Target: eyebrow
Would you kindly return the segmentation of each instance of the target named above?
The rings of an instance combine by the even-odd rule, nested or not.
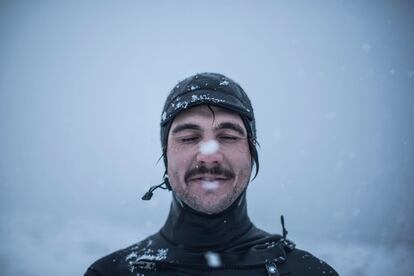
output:
[[[238,124],[233,123],[229,122],[222,122],[224,123],[220,123],[216,128],[215,126],[215,130],[228,129],[238,132],[240,135],[245,136],[245,132],[242,127]]]
[[[184,130],[201,130],[201,127],[195,124],[189,123],[186,123],[178,125],[172,129],[172,133],[174,133],[174,134]]]
[[[245,132],[242,127],[238,124],[233,123],[229,122],[223,122],[214,128],[215,131],[225,129],[229,129],[235,131],[241,135],[244,136],[246,135]],[[171,131],[174,135],[175,134],[181,131],[188,130],[202,130],[200,126],[196,124],[190,123],[186,123],[175,126]]]

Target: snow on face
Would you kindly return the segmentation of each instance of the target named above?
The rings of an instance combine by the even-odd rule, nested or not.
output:
[[[200,153],[207,155],[213,154],[216,153],[219,148],[219,143],[215,140],[208,140],[210,141],[200,143],[199,148]],[[219,185],[218,181],[207,181],[203,180],[202,183],[202,188],[207,191],[213,191],[218,189]]]
[[[199,146],[199,149],[200,153],[208,155],[213,154],[219,149],[219,145],[217,141],[215,140],[210,140],[206,142],[201,142]]]
[[[202,183],[202,188],[207,191],[213,191],[218,189],[219,188],[219,184],[218,181],[207,181],[203,180]]]

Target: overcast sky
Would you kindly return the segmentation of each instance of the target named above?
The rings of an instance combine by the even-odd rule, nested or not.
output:
[[[259,175],[250,185],[248,192],[249,215],[256,225],[272,233],[280,233],[279,216],[284,213],[290,239],[302,248],[329,262],[342,275],[380,276],[385,275],[413,276],[414,216],[412,199],[414,191],[414,1],[202,1],[22,1],[2,0],[0,5],[0,263],[2,276],[63,276],[82,275],[90,263],[102,256],[140,240],[161,228],[168,212],[171,195],[165,191],[157,191],[150,203],[139,200],[148,187],[159,183],[164,169],[160,158],[159,125],[164,98],[177,82],[197,72],[216,72],[224,74],[238,82],[250,96],[256,113],[261,165]]]

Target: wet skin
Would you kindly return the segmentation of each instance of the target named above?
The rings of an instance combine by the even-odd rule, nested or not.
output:
[[[231,205],[246,187],[250,178],[252,165],[245,126],[237,113],[218,107],[210,106],[214,113],[204,104],[179,113],[172,123],[168,137],[167,155],[168,165],[167,173],[173,190],[178,198],[197,211],[209,214],[221,212]],[[218,149],[211,151],[200,150],[200,145],[213,142],[218,142]]]

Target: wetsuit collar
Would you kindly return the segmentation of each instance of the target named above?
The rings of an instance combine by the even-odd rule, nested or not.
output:
[[[210,215],[196,211],[178,200],[174,194],[169,214],[165,224],[160,231],[163,236],[178,247],[186,248],[197,251],[222,251],[233,246],[252,226],[252,224],[247,214],[246,196],[244,191],[237,200],[228,208],[220,213]]]

